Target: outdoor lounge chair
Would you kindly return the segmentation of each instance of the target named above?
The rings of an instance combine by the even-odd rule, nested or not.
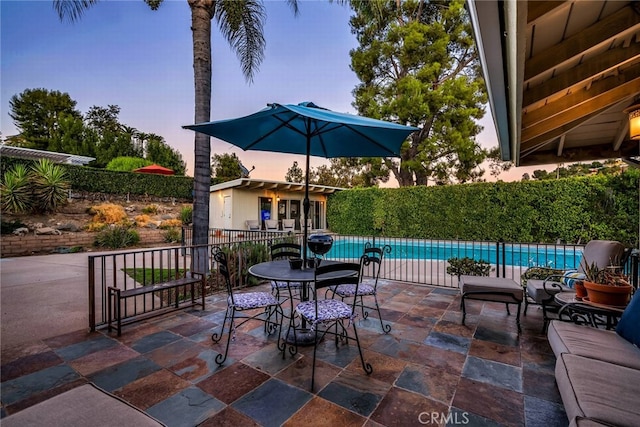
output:
[[[247,230],[256,231],[260,230],[260,224],[259,220],[247,220],[246,223]]]
[[[282,221],[282,225],[283,231],[288,232],[293,232],[295,229],[295,219],[283,219]]]
[[[549,313],[556,311],[558,307],[554,300],[554,296],[559,292],[574,292],[573,285],[574,281],[583,279],[585,268],[594,264],[599,268],[610,266],[620,267],[624,265],[628,252],[620,242],[615,241],[593,240],[586,245],[577,270],[556,270],[548,269],[548,275],[544,275],[545,268],[533,267],[523,273],[523,280],[526,284],[526,294],[524,312],[526,316],[528,305],[533,304],[541,305],[543,312],[543,332],[545,332],[550,318]],[[533,268],[540,278],[530,278]]]
[[[277,220],[265,220],[265,227],[267,231],[278,231],[279,229]]]

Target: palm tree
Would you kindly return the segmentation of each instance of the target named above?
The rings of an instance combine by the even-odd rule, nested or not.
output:
[[[265,17],[265,10],[262,0],[187,0],[191,10],[195,92],[195,124],[210,121],[212,68],[211,49],[211,22],[214,17],[221,32],[238,56],[244,76],[249,83],[264,57],[265,42],[263,32]],[[210,157],[211,153],[210,136],[195,132],[194,176],[193,244],[208,244],[209,208],[211,173]],[[54,6],[61,20],[75,21],[81,17],[84,12],[99,0],[54,0]],[[152,10],[157,10],[164,0],[144,0]],[[297,0],[287,0],[296,16],[298,12]],[[204,263],[198,267],[198,271],[206,271],[206,256],[198,256]]]

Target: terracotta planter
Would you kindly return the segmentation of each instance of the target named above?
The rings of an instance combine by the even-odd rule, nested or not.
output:
[[[588,294],[589,301],[593,303],[616,306],[626,306],[629,301],[632,288],[630,285],[622,286],[618,286],[604,285],[586,281],[583,282]]]
[[[581,300],[585,297],[587,297],[587,291],[582,281],[576,281],[574,287],[576,294],[575,296],[576,300]]]

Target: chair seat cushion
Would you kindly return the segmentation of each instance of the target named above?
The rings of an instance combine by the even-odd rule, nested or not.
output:
[[[271,281],[271,285],[272,289],[285,289],[289,287],[293,289],[298,289],[302,287],[302,283],[301,282],[297,282],[275,281]]]
[[[356,284],[344,284],[336,287],[335,290],[336,294],[342,297],[350,297],[356,295]],[[374,295],[375,291],[374,287],[366,283],[362,283],[358,285],[357,294],[360,295]]]
[[[319,323],[328,322],[344,319],[349,319],[353,318],[351,306],[339,300],[331,299],[317,300],[317,314],[316,311],[316,301],[309,301],[303,302],[297,305],[295,311],[301,316],[314,325]]]
[[[245,310],[264,307],[278,304],[278,302],[273,295],[267,292],[250,292],[248,293],[244,293],[234,294],[235,307],[241,310]],[[228,303],[231,307],[233,304],[230,296],[228,299]]]
[[[638,405],[638,396],[640,392],[640,371],[610,363],[566,353],[560,355],[556,363],[555,376],[565,409],[569,420],[579,417],[588,418],[616,426],[637,426],[640,418],[640,405]]]
[[[558,282],[552,282],[558,284],[558,287],[552,286],[550,284],[551,282],[547,282],[546,287],[546,291],[543,285],[545,280],[531,279],[527,281],[527,295],[533,299],[536,303],[541,304],[545,300],[547,300],[560,291],[565,292],[575,292],[572,288],[565,286]]]

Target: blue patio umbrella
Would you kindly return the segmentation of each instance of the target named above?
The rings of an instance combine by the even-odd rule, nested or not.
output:
[[[307,221],[309,210],[309,156],[317,156],[326,158],[347,157],[399,157],[401,145],[417,128],[355,115],[335,112],[319,107],[311,102],[305,102],[297,105],[268,104],[267,108],[245,117],[184,126],[184,128],[210,135],[246,150],[277,152],[306,155],[305,194],[304,203],[304,242],[307,243]],[[302,251],[304,255],[306,264],[306,251]]]

